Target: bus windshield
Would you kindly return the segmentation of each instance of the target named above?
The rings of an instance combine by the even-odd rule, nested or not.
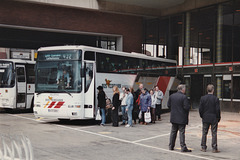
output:
[[[6,88],[13,87],[15,83],[15,76],[14,76],[15,74],[13,72],[13,64],[12,62],[0,61],[0,83],[1,81],[0,86],[0,88]]]
[[[65,92],[74,92],[72,93],[81,92],[82,90],[82,83],[81,70],[82,66],[81,59],[81,52],[79,51],[68,50],[66,51],[46,51],[38,52],[38,58],[36,66],[36,82],[35,91],[36,93],[47,92],[54,92],[58,93]]]

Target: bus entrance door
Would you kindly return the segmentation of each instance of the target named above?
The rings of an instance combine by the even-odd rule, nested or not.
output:
[[[94,118],[94,109],[95,89],[94,83],[95,79],[94,70],[94,66],[95,66],[93,62],[86,62],[85,65],[85,75],[84,90],[85,94],[84,99],[85,104],[84,105],[84,116],[87,118]]]
[[[16,103],[17,103],[16,107],[19,108],[25,108],[26,106],[26,77],[25,66],[23,65],[16,65],[17,81],[17,99]]]

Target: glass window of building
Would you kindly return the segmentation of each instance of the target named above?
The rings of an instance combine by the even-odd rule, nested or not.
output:
[[[240,82],[239,84],[240,80],[240,75],[233,75],[233,99],[240,99]]]
[[[185,29],[190,31],[190,64],[200,64],[213,63],[213,57],[215,49],[214,48],[214,43],[215,39],[214,30],[216,23],[216,14],[217,10],[216,7],[209,7],[211,8],[206,8],[194,11],[190,13],[190,27]]]
[[[98,37],[97,42],[97,47],[105,49],[113,50],[117,50],[117,38],[115,37]]]

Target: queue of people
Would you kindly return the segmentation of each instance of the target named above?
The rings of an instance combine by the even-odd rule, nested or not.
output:
[[[160,113],[161,106],[161,102],[163,97],[163,93],[159,90],[158,86],[155,86],[154,89],[151,89],[150,92],[145,88],[144,89],[143,84],[139,84],[139,88],[135,93],[133,89],[134,88],[130,88],[122,87],[122,91],[120,94],[119,88],[116,86],[113,87],[113,97],[111,101],[106,95],[104,91],[102,86],[98,86],[98,107],[100,108],[100,112],[102,117],[101,126],[104,126],[106,121],[106,113],[108,118],[111,113],[112,126],[116,127],[119,125],[118,122],[118,112],[120,107],[122,112],[122,117],[127,116],[127,118],[122,120],[122,121],[121,125],[125,125],[125,127],[133,127],[132,120],[134,120],[134,124],[136,124],[137,123],[137,119],[139,119],[138,123],[146,125],[147,125],[147,122],[145,122],[145,113],[150,111],[151,115],[151,122],[149,123],[155,123],[156,119],[160,120]]]

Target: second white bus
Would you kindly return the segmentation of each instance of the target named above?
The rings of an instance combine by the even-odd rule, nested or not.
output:
[[[1,59],[0,62],[0,108],[9,109],[29,109],[33,108],[33,102],[35,87],[35,75],[34,68],[35,62],[33,61],[22,60],[10,59]]]

